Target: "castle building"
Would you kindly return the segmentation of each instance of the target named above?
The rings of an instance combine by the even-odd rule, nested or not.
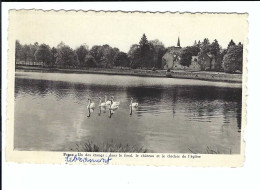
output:
[[[162,58],[162,65],[163,63],[162,67],[165,69],[174,69],[181,68],[180,61],[180,57],[181,49],[182,49],[180,45],[180,39],[178,36],[177,46],[175,46],[169,47],[167,51]]]

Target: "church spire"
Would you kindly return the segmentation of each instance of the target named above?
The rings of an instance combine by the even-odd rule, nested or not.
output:
[[[177,46],[180,47],[180,40],[178,35],[178,39]]]

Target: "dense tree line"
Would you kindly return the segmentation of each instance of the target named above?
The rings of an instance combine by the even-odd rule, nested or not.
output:
[[[85,44],[83,44],[74,50],[70,47],[62,42],[56,47],[50,47],[49,45],[36,43],[27,45],[28,44],[23,45],[18,41],[16,41],[15,62],[16,64],[35,65],[39,65],[45,67],[70,68],[89,68],[93,67],[106,68],[110,68],[117,67],[121,68],[125,67],[149,69],[162,69],[162,58],[167,51],[163,43],[158,40],[148,40],[144,33],[138,44],[133,44],[127,53],[121,51],[117,48],[114,48],[106,44],[104,45],[94,45],[91,49]],[[189,46],[182,48],[180,56],[180,64],[186,67],[190,67],[192,56],[198,56],[204,53],[209,54],[215,58],[216,62],[215,70],[219,71],[223,70],[226,72],[234,72],[238,70],[242,71],[242,61],[243,47],[241,43],[237,45],[231,40],[226,49],[222,49],[215,39],[211,44],[206,37],[202,42],[195,42],[193,46]]]
[[[222,47],[221,47],[216,39],[211,43],[210,42],[206,37],[202,42],[199,41],[198,43],[195,41],[194,45],[182,49],[180,56],[180,64],[187,67],[191,65],[191,62],[192,56],[198,56],[200,59],[200,55],[205,54],[209,55],[211,59],[214,59],[214,69],[213,69],[211,64],[209,70],[222,71],[228,72],[229,73],[233,73],[238,71],[242,72],[243,47],[243,46],[240,42],[237,46],[232,39],[227,46],[227,49],[222,49]],[[205,68],[202,61],[199,59],[198,63],[200,64],[202,70],[205,70]]]
[[[16,51],[15,56],[16,64],[35,65],[41,65],[45,67],[72,68],[89,68],[93,67],[106,68],[118,67],[145,68],[149,69],[152,68],[160,69],[162,64],[162,57],[167,50],[164,46],[163,43],[158,40],[147,41],[148,40],[144,33],[139,43],[132,45],[128,53],[122,52],[118,48],[114,48],[106,44],[101,46],[102,45],[94,45],[91,49],[85,44],[83,44],[79,47],[74,50],[62,42],[56,47],[51,47],[45,44],[38,44],[37,42],[33,45],[21,45],[19,41],[16,41]]]

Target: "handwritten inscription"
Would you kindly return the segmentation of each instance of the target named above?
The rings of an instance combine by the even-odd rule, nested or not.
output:
[[[102,158],[89,158],[90,155],[86,154],[87,155],[80,154],[82,153],[74,154],[68,154],[64,153],[65,158],[65,162],[66,164],[71,163],[78,163],[76,162],[81,163],[102,163],[109,164],[109,163],[112,159],[110,153],[106,158],[103,154],[101,157]]]

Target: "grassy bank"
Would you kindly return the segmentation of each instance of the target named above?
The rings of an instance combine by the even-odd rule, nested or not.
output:
[[[79,69],[74,68],[64,69],[35,67],[29,66],[16,66],[16,70],[26,71],[43,72],[47,72],[68,73],[76,73],[83,74],[81,73],[97,74],[118,75],[138,76],[145,77],[159,77],[166,78],[164,77],[172,78],[193,79],[211,81],[231,82],[234,83],[242,83],[242,74],[232,74],[217,72],[196,71],[192,72],[188,71],[176,71],[166,72],[166,70],[158,70],[154,71],[150,70],[138,69],[123,68],[123,69],[118,68],[106,69],[99,68]]]
[[[83,143],[76,143],[74,147],[70,149],[72,150],[70,151],[85,152],[116,152],[135,153],[146,153],[147,151],[147,149],[145,149],[142,147],[131,146],[127,144],[126,145],[118,144],[112,142],[108,143],[104,143],[100,145],[98,145],[90,141]]]

